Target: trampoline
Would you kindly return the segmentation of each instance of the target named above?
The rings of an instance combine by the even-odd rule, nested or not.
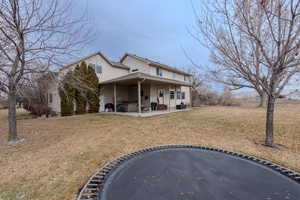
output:
[[[258,158],[224,150],[204,147],[175,145],[177,146],[164,146],[146,149],[122,156],[111,162],[106,165],[93,175],[79,193],[78,200],[88,199],[89,200],[286,200],[300,200],[300,174],[276,164]]]

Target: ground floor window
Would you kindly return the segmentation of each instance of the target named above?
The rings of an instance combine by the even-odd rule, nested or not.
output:
[[[181,99],[181,91],[177,91],[177,99]]]
[[[48,102],[51,103],[53,102],[53,97],[52,93],[49,93],[49,95]]]
[[[185,92],[182,92],[181,95],[181,99],[185,99]]]

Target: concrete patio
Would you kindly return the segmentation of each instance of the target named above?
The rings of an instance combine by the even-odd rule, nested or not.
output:
[[[179,112],[184,112],[192,110],[191,108],[186,108],[188,109],[176,110],[175,109],[160,111],[154,111],[138,113],[139,112],[100,112],[100,114],[116,115],[120,115],[136,117],[150,117],[154,116],[167,114]]]

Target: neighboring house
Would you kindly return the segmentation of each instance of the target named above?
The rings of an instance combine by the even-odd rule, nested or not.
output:
[[[183,104],[187,106],[191,106],[190,89],[190,85],[191,75],[175,68],[169,67],[169,66],[130,54],[126,54],[121,58],[120,62],[109,61],[104,55],[98,52],[66,66],[61,69],[60,73],[60,77],[62,77],[70,70],[72,70],[83,61],[94,68],[99,78],[100,88],[100,108],[99,112],[111,111],[124,112],[135,112],[139,113],[144,112],[149,112],[153,110],[170,110],[182,107]],[[56,83],[51,86],[48,93],[49,105],[53,111],[60,113],[60,99],[58,89],[58,84]]]

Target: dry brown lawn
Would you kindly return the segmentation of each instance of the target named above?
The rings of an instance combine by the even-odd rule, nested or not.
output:
[[[15,199],[28,199],[32,200],[51,199],[55,200],[62,199],[74,199],[79,188],[83,185],[90,175],[106,162],[123,154],[143,148],[159,145],[172,144],[191,144],[222,148],[253,155],[279,163],[300,172],[300,105],[287,105],[281,104],[276,111],[276,142],[288,148],[283,150],[270,149],[261,145],[264,139],[265,110],[260,108],[240,107],[206,107],[196,108],[188,112],[176,113],[148,118],[137,118],[121,116],[95,114],[63,118],[19,120],[18,125],[21,138],[26,138],[26,142],[13,147],[4,145],[0,145],[0,200]],[[4,110],[0,111],[0,144],[6,138],[7,130],[6,115]]]

